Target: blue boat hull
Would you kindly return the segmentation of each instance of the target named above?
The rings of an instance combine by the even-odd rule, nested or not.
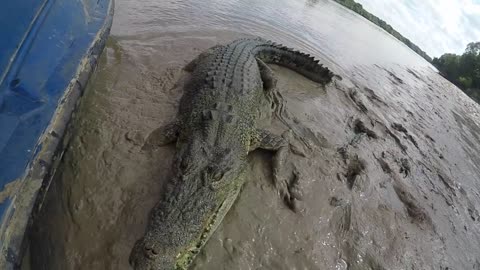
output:
[[[0,28],[2,32],[0,40],[0,106],[0,183],[0,195],[0,269],[16,269],[20,266],[27,243],[28,230],[36,212],[41,206],[52,176],[68,142],[67,129],[73,113],[89,78],[97,64],[97,60],[103,49],[111,27],[113,14],[113,0],[21,0],[3,2],[0,11]]]

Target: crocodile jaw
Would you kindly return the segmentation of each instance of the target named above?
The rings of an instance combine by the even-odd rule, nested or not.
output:
[[[224,197],[224,198],[219,207],[211,215],[206,223],[200,236],[191,243],[189,248],[183,252],[179,253],[176,257],[175,270],[187,270],[196,256],[219,226],[227,213],[236,200],[239,194],[245,179],[244,170],[241,170],[239,174],[233,182],[230,187],[223,190],[223,194],[219,190],[219,197]]]

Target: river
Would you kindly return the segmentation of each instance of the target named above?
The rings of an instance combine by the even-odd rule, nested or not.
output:
[[[111,36],[83,98],[70,133],[71,139],[31,234],[30,257],[31,269],[63,270],[68,269],[129,269],[128,256],[135,241],[143,234],[149,211],[160,197],[162,184],[169,178],[174,145],[147,152],[141,149],[145,138],[151,131],[174,118],[186,73],[181,68],[202,51],[218,43],[225,43],[240,37],[261,36],[313,55],[337,75],[333,83],[323,88],[293,72],[273,65],[288,114],[288,126],[296,131],[297,144],[305,149],[307,157],[290,156],[288,161],[302,172],[300,187],[303,196],[298,213],[293,213],[283,205],[271,183],[270,152],[255,151],[250,157],[248,179],[237,202],[196,260],[193,270],[243,269],[480,269],[480,182],[480,108],[457,88],[438,75],[432,66],[401,43],[365,19],[333,2],[324,0],[263,0],[145,1],[117,0]],[[281,133],[288,127],[273,118],[270,124],[272,132]]]

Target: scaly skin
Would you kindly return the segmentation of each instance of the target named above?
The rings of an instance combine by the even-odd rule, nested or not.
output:
[[[330,81],[333,74],[308,55],[287,48],[262,39],[241,39],[224,46],[216,46],[203,53],[185,68],[193,73],[181,100],[177,120],[173,123],[155,130],[147,140],[146,147],[165,144],[176,141],[176,153],[173,167],[174,177],[169,181],[165,194],[152,210],[144,237],[137,241],[130,256],[130,264],[137,270],[158,270],[187,269],[195,257],[218,226],[236,199],[245,180],[244,172],[246,167],[248,153],[258,148],[276,151],[273,162],[275,182],[288,204],[292,206],[295,199],[289,191],[288,182],[280,180],[279,172],[288,151],[288,143],[286,139],[256,128],[256,122],[268,96],[274,87],[276,82],[270,69],[265,63],[273,63],[288,67],[314,81],[324,84]]]

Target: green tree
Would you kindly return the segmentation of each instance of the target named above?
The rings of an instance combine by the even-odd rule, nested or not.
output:
[[[468,44],[466,49],[466,53],[471,53],[477,55],[480,53],[480,42],[472,42]]]
[[[461,88],[467,89],[471,88],[472,84],[472,82],[473,82],[471,77],[459,77],[459,82],[461,86],[464,86]]]
[[[461,55],[447,53],[438,58],[434,58],[431,62],[435,65],[442,75],[460,88],[473,99],[480,103],[480,42],[472,42],[467,45],[464,53]]]
[[[443,75],[448,79],[455,83],[458,81],[458,73],[460,58],[458,55],[450,53],[445,53],[447,54],[443,54],[440,58],[434,58],[432,62],[439,70],[441,73]]]

